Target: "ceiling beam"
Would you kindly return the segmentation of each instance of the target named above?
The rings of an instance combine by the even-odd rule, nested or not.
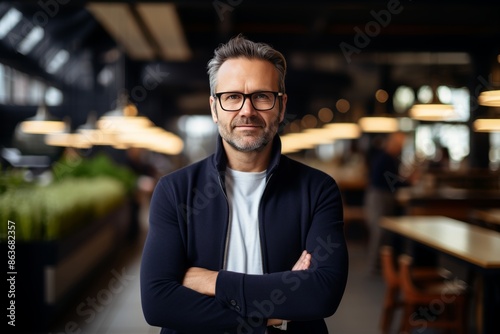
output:
[[[87,4],[87,8],[95,17],[116,40],[119,45],[123,46],[130,57],[135,60],[150,60],[156,57],[155,51],[145,37],[136,21],[129,5],[125,3],[92,3]]]
[[[136,7],[149,31],[150,31],[159,47],[162,58],[168,61],[188,61],[191,57],[191,52],[187,43],[182,26],[175,5],[166,3],[147,3],[141,4]]]

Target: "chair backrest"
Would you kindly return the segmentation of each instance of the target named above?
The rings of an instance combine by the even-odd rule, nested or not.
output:
[[[386,284],[392,287],[398,287],[400,280],[399,276],[398,271],[395,265],[394,252],[391,246],[384,245],[380,249],[380,257],[382,272]]]
[[[417,287],[416,287],[412,278],[411,270],[413,262],[413,258],[407,254],[403,254],[398,257],[399,269],[399,273],[401,289],[405,298],[410,298],[415,297],[419,295],[419,291]]]

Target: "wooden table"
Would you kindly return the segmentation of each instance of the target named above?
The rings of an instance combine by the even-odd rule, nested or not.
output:
[[[483,268],[495,268],[500,269],[500,233],[443,216],[404,216],[400,217],[384,217],[381,222],[381,227],[388,230],[447,254],[458,258]]]
[[[498,232],[442,216],[403,216],[401,217],[383,217],[380,223],[381,227],[434,250],[459,259],[481,275],[483,281],[482,294],[482,318],[479,325],[482,333],[500,333],[500,323],[498,319],[498,301],[495,296],[500,291],[500,233]]]
[[[397,191],[396,198],[399,204],[404,208],[407,215],[412,215],[445,216],[464,221],[468,219],[471,211],[474,209],[484,209],[497,207],[500,202],[500,190],[486,190],[460,189],[448,187],[444,187],[428,189],[420,187],[403,187]]]

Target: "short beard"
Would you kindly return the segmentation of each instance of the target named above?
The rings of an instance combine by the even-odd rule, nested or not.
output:
[[[236,141],[230,139],[226,139],[226,142],[231,146],[238,151],[243,152],[261,152],[266,146],[270,141],[269,139],[265,137],[261,137],[260,139],[255,142],[250,144],[245,145],[236,143]]]
[[[225,132],[225,127],[221,131],[221,127],[219,123],[219,132],[222,138],[232,147],[236,150],[242,152],[260,152],[272,141],[278,130],[279,124],[280,115],[279,113],[276,119],[264,133],[264,134],[251,143],[247,143],[242,140],[238,140],[241,138],[231,138],[230,134]]]

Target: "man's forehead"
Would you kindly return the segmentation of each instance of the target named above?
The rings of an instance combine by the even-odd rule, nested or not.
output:
[[[272,63],[266,60],[238,57],[240,58],[232,58],[225,61],[221,66],[218,72],[217,81],[223,80],[250,81],[254,80],[261,81],[266,81],[270,80],[274,84],[278,79],[278,72]]]
[[[266,67],[273,67],[273,65],[270,61],[262,59],[256,58],[252,58],[241,56],[240,57],[236,57],[230,58],[226,60],[221,64],[221,69],[222,67],[235,66],[242,66],[248,64],[249,64]]]

